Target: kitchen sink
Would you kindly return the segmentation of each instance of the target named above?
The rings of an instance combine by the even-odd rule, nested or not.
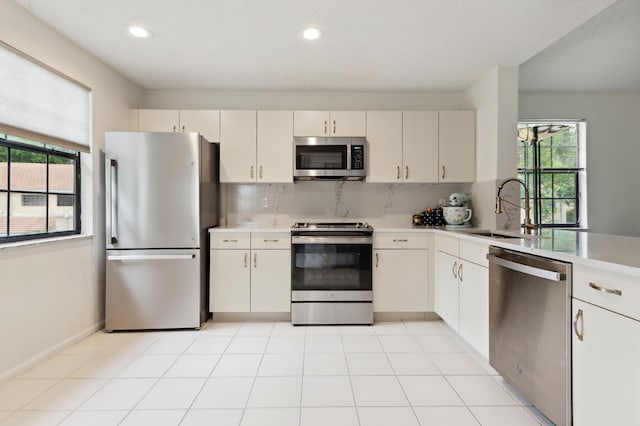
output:
[[[470,234],[480,236],[482,236],[499,239],[526,239],[535,238],[535,236],[529,235],[512,233],[496,231],[486,230],[472,230],[470,231],[464,231]]]

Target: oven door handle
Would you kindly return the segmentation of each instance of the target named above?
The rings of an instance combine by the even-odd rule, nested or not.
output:
[[[566,280],[566,274],[564,273],[538,268],[504,259],[494,255],[488,254],[487,258],[489,262],[508,269],[545,279],[558,282]]]
[[[372,244],[372,237],[368,236],[359,237],[341,236],[292,236],[292,244],[363,244]]]

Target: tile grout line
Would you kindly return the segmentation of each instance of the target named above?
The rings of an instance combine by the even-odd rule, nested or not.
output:
[[[353,387],[353,383],[348,361],[347,357],[347,353],[342,334],[342,330],[340,330],[340,336],[343,348],[343,355],[345,360],[347,371],[347,375],[351,389],[352,397],[353,397],[354,409],[356,413],[356,418],[359,426],[363,426],[360,419],[360,414],[358,408],[355,395],[355,391]],[[374,332],[375,335],[375,329]]]

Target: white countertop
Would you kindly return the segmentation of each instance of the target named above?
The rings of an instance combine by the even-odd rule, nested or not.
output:
[[[578,264],[590,265],[640,277],[640,238],[601,234],[575,230],[543,229],[536,238],[513,239],[495,238],[473,235],[474,228],[453,231],[440,227],[426,227],[398,226],[386,227],[379,225],[374,227],[374,232],[422,232],[447,234],[478,242],[484,241],[492,245]],[[230,226],[211,228],[209,232],[289,232],[291,228],[247,227],[237,227]]]

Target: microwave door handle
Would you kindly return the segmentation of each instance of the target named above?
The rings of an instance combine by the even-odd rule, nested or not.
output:
[[[117,182],[118,178],[118,162],[114,159],[110,159],[110,242],[113,244],[117,244],[118,242],[116,231],[118,224],[117,218],[118,206],[118,186]]]

